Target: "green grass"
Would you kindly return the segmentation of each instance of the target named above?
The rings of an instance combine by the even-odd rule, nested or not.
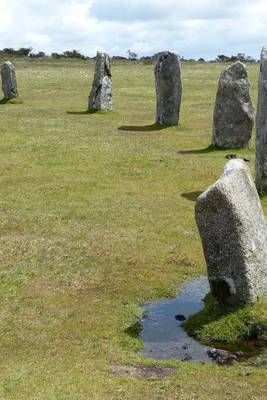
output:
[[[217,306],[214,302],[210,294],[205,297],[205,308],[200,312],[190,317],[183,325],[190,335],[194,336],[199,340],[207,344],[217,342],[229,344],[237,343],[243,340],[258,339],[262,339],[266,340],[267,336],[267,305],[266,301],[254,305],[250,305],[242,308],[227,307],[223,308]]]
[[[207,364],[184,363],[173,361],[164,364],[178,367],[177,373],[163,381],[115,377],[110,370],[113,364],[162,364],[142,359],[134,350],[140,348],[140,342],[127,331],[140,315],[140,303],[175,294],[182,282],[204,273],[206,268],[194,217],[194,201],[198,193],[206,189],[220,174],[225,161],[225,151],[210,150],[212,116],[218,76],[224,65],[188,63],[183,65],[184,90],[180,126],[158,130],[155,125],[155,102],[153,66],[136,63],[115,63],[113,67],[114,112],[86,114],[88,93],[93,74],[93,64],[82,61],[15,59],[20,97],[15,103],[0,104],[0,175],[1,179],[0,236],[0,399],[38,400],[173,399],[267,399],[266,369],[259,368],[246,378],[239,375],[244,366],[235,365],[227,369]],[[258,65],[249,65],[254,103],[256,98]],[[251,158],[250,167],[254,169],[254,137],[249,149],[237,152]],[[267,212],[267,201],[265,197],[262,204]]]

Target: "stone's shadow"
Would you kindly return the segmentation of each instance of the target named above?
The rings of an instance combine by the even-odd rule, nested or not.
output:
[[[9,102],[9,99],[4,98],[0,100],[0,104],[5,104]]]
[[[90,113],[87,111],[66,111],[66,114],[73,115],[85,115]]]
[[[10,99],[8,99],[4,98],[0,100],[0,105],[10,104],[12,105],[16,105],[23,104],[23,102],[22,98],[17,96],[18,97],[13,97]]]
[[[178,151],[177,153],[182,155],[191,154],[204,154],[209,153],[214,151],[218,151],[218,149],[217,149],[211,145],[207,147],[202,149],[183,150]]]
[[[203,191],[192,191],[194,192],[182,193],[181,196],[182,197],[188,200],[192,201],[196,201],[200,194],[201,196],[202,192]]]
[[[141,126],[120,126],[118,129],[118,130],[127,132],[150,132],[154,131],[163,130],[168,128],[168,126],[163,126],[159,124],[155,123],[153,124]]]
[[[73,115],[87,115],[100,113],[100,112],[96,110],[94,111],[90,111],[87,110],[83,111],[66,111],[66,114]],[[104,114],[102,113],[101,113],[102,115]]]

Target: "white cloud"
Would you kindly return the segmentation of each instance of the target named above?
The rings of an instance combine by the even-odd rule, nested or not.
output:
[[[51,40],[49,36],[49,35],[44,34],[40,34],[32,32],[25,33],[24,40],[31,44],[32,47],[38,47],[42,46],[45,47],[50,44]]]
[[[35,51],[43,50],[47,52],[77,49],[90,56],[94,55],[97,49],[108,51],[113,54],[126,54],[127,49],[131,49],[141,55],[171,49],[187,57],[213,57],[220,53],[231,54],[239,52],[244,52],[253,56],[258,56],[262,45],[267,43],[267,22],[265,17],[267,12],[266,0],[193,0],[187,1],[179,0],[40,0],[0,0],[0,48],[32,46]]]

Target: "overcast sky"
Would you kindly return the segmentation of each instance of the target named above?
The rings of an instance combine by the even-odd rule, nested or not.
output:
[[[150,55],[161,50],[171,50],[188,58],[212,58],[221,53],[229,55],[241,52],[258,58],[262,46],[267,43],[267,0],[0,0],[0,48],[9,47],[17,48],[31,46],[36,51],[43,50],[49,52],[76,49],[86,55],[93,56],[97,50],[104,50],[113,55],[125,55],[128,49],[136,52],[140,55]]]

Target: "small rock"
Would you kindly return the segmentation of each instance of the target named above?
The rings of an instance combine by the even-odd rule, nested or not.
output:
[[[237,158],[237,154],[226,154],[225,157],[227,159],[236,159]]]
[[[175,317],[176,320],[181,321],[185,321],[186,319],[186,317],[185,316],[181,314],[177,314]]]
[[[192,360],[192,354],[191,354],[187,352],[186,352],[182,358],[181,357],[181,361],[188,361]]]
[[[212,349],[207,351],[208,356],[213,359],[216,363],[221,364],[226,364],[230,363],[238,357],[234,354],[228,351],[219,349]]]
[[[240,358],[245,356],[245,353],[241,351],[236,351],[232,353],[237,357]]]

